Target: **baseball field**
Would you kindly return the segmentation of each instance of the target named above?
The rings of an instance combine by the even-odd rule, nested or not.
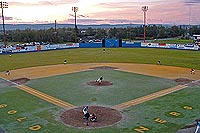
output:
[[[169,50],[165,49],[115,48],[110,48],[103,52],[101,48],[89,49],[71,49],[52,51],[26,53],[7,55],[0,55],[0,132],[14,132],[18,133],[41,132],[43,133],[48,132],[83,132],[87,133],[94,132],[133,133],[174,133],[178,132],[182,133],[186,132],[191,133],[195,131],[196,125],[195,120],[199,119],[200,106],[199,102],[200,90],[200,68],[199,64],[200,60],[198,51]],[[87,105],[89,106],[89,113],[95,113],[98,121],[94,122],[89,121],[89,126],[87,126],[83,116],[82,108]],[[99,84],[94,81],[103,75],[103,81]],[[195,73],[191,74],[190,69],[195,68]],[[161,65],[156,64],[159,59],[161,61]],[[4,72],[10,69],[10,75]],[[62,63],[66,58],[67,64]]]

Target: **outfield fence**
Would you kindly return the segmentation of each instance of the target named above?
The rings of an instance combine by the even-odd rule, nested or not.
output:
[[[40,45],[28,46],[30,45],[11,46],[9,46],[5,48],[0,48],[0,54],[9,54],[14,53],[31,52],[35,52],[51,50],[69,49],[72,48],[117,48],[121,47],[128,48],[160,48],[171,49],[190,50],[196,50],[196,51],[200,49],[198,45],[194,44],[175,44],[157,43],[151,43],[133,42],[129,42],[123,41],[120,39],[105,39],[107,40],[102,40],[102,42],[80,43],[58,44],[54,44]]]

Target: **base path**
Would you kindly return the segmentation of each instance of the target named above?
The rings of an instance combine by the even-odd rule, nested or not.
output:
[[[6,82],[10,83],[10,85],[13,85],[17,88],[26,92],[42,99],[48,102],[58,106],[65,109],[70,108],[76,107],[75,106],[69,103],[65,102],[61,100],[46,94],[36,90],[30,87],[20,84],[18,84],[9,80],[5,79],[3,80],[8,81]]]
[[[167,89],[154,93],[150,94],[151,95],[147,95],[143,97],[142,97],[126,102],[119,104],[114,106],[113,108],[120,110],[122,110],[128,108],[132,106],[134,106],[138,104],[140,104],[153,99],[158,98],[171,93],[175,92],[188,87],[187,85],[180,85]]]
[[[27,86],[23,85],[17,85],[16,87],[24,91],[40,98],[53,104],[63,108],[65,109],[75,107],[75,106],[69,103],[63,101],[59,99],[53,97],[41,92]]]

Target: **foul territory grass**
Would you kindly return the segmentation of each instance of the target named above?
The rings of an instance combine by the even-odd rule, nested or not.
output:
[[[0,55],[0,71],[4,71],[9,69],[13,70],[14,69],[29,67],[36,66],[40,66],[58,64],[62,64],[65,58],[67,60],[69,64],[80,63],[137,63],[152,64],[156,64],[156,63],[159,59],[163,65],[176,66],[191,68],[200,69],[198,62],[200,62],[199,54],[200,54],[198,51],[178,50],[163,49],[137,48],[108,48],[105,53],[103,53],[101,48],[92,48],[88,49],[82,48],[83,49],[79,48],[80,49],[70,49],[53,51],[37,52],[28,53],[14,54],[10,57],[9,55]]]
[[[198,90],[200,87],[195,86],[197,87],[190,87],[185,89],[157,99],[143,103],[139,105],[131,107],[125,110],[124,109],[124,114],[127,115],[130,121],[126,121],[120,125],[123,127],[125,126],[129,127],[133,127],[132,130],[128,127],[125,131],[136,132],[134,129],[142,125],[145,127],[149,128],[150,130],[145,132],[156,133],[161,133],[159,132],[168,133],[173,133],[177,132],[178,129],[180,129],[186,125],[186,123],[189,124],[196,119],[199,118],[200,105],[199,105],[198,101],[200,93]],[[167,121],[163,124],[153,121],[158,118],[161,120]],[[177,116],[170,115],[170,112],[175,112],[180,113],[180,115],[176,117]],[[192,110],[185,109],[186,105],[192,107]],[[198,102],[193,102],[196,101]]]

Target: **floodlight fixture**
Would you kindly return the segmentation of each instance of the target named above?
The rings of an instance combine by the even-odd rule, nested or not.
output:
[[[6,2],[2,2],[1,0],[0,5],[1,10],[2,8],[2,16],[3,26],[4,40],[4,46],[6,49],[6,34],[5,27],[5,23],[4,20],[5,22],[4,13],[3,9],[5,8],[8,8],[8,3]]]

